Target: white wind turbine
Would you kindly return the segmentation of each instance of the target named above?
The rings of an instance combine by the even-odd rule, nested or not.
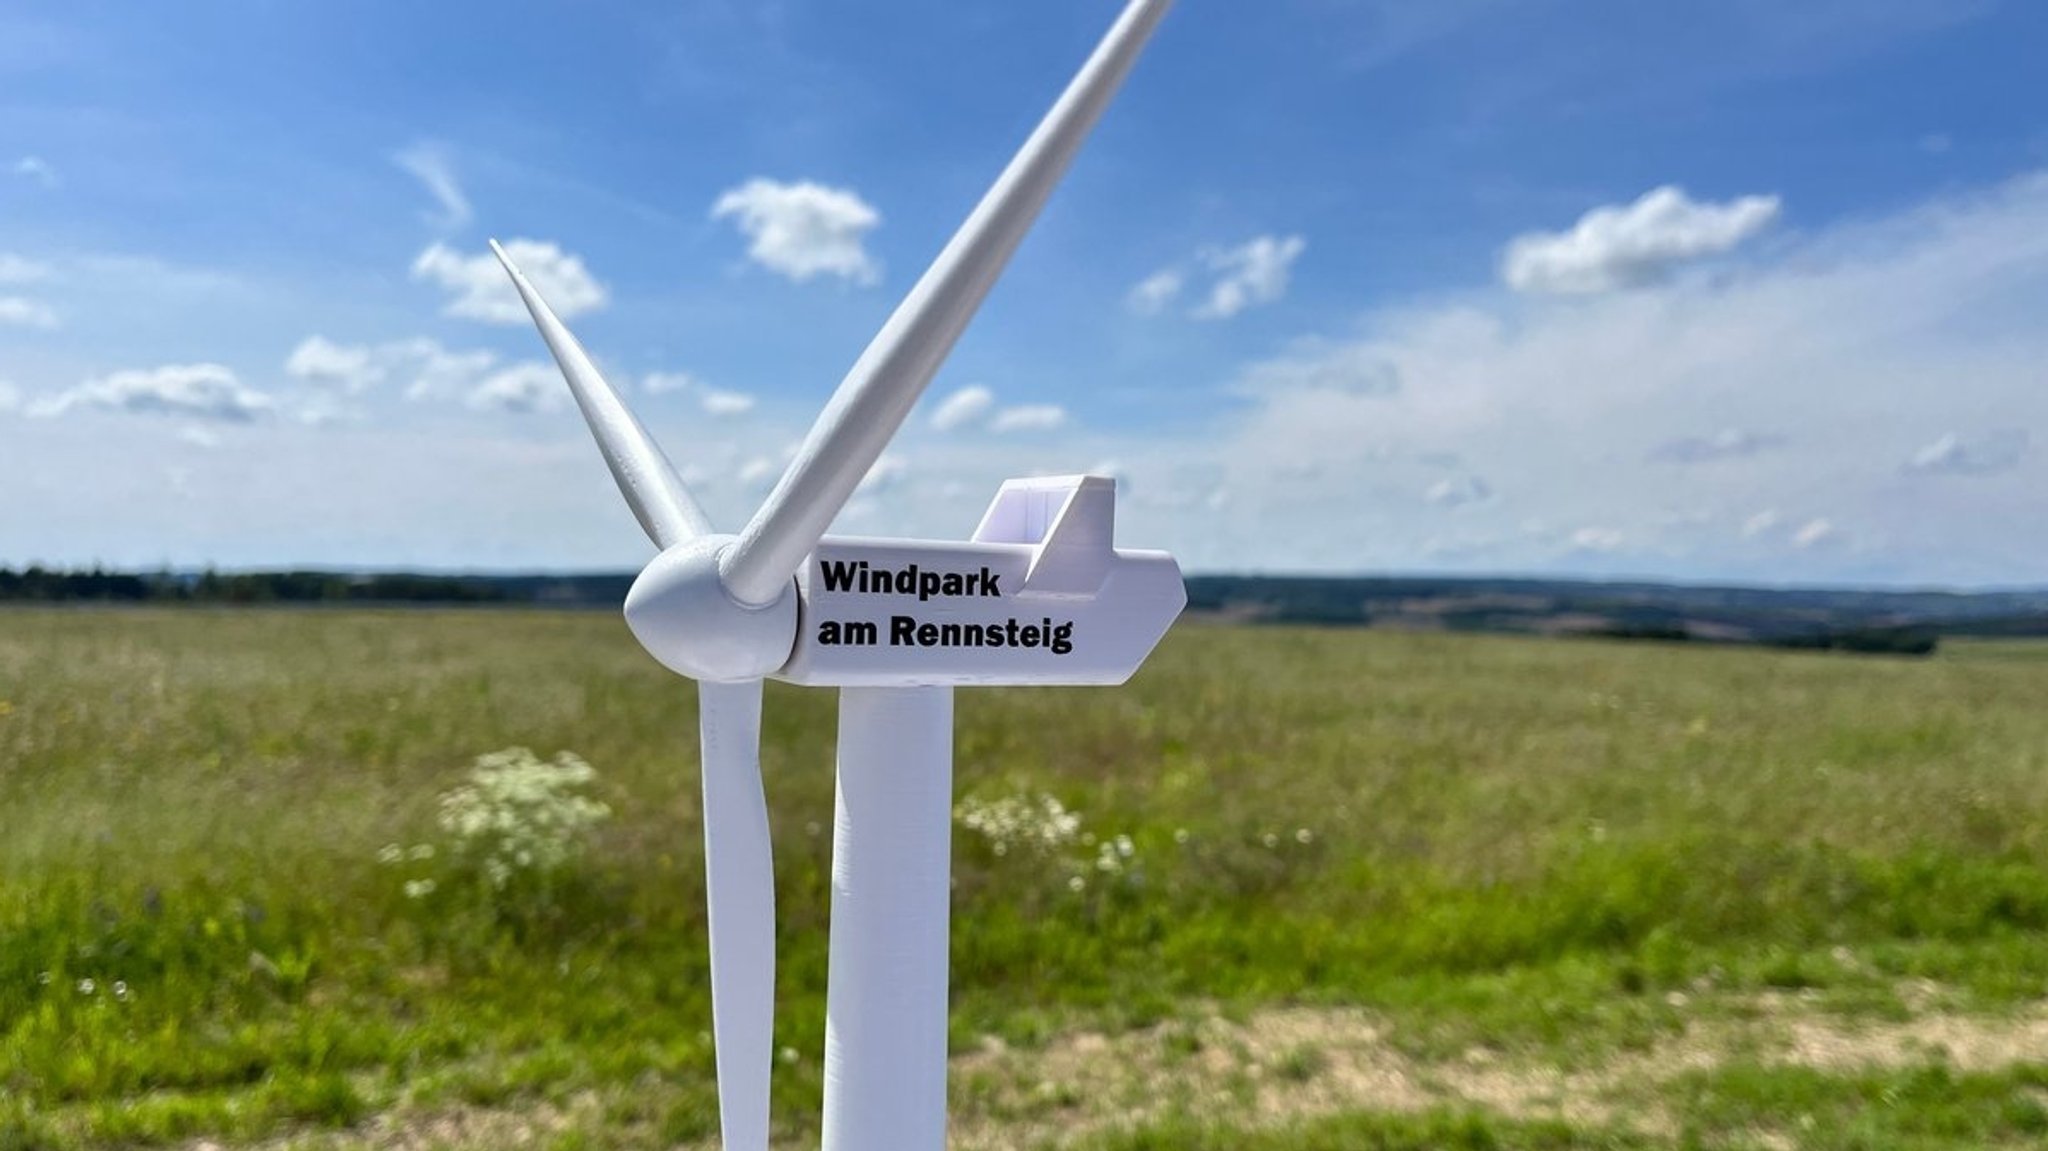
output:
[[[1178,568],[1167,554],[1113,549],[1114,482],[1096,476],[1007,481],[969,543],[825,538],[825,532],[906,417],[968,323],[1173,0],[1132,0],[1101,45],[842,382],[763,506],[736,537],[717,534],[660,449],[501,247],[492,244],[559,365],[629,507],[661,552],[634,582],[624,608],[631,631],[659,662],[699,684],[714,1035],[724,1147],[752,1151],[768,1146],[774,971],[773,861],[758,750],[763,679],[842,688],[834,842],[823,1133],[826,1151],[933,1151],[944,1146],[953,685],[1123,683],[1136,669],[1186,603]]]

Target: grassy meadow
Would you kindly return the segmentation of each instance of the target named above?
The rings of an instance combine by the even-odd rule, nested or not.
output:
[[[953,955],[954,1136],[958,1147],[1205,1148],[1983,1148],[2048,1143],[2048,646],[1952,645],[1928,660],[1452,635],[1234,628],[1184,624],[1127,688],[963,691],[958,704],[957,791],[967,809],[1064,807],[1079,823],[1055,843],[998,845],[976,826],[956,825]],[[0,611],[0,1151],[97,1146],[692,1148],[716,1143],[691,690],[642,655],[616,616],[596,612]],[[763,753],[774,820],[779,889],[778,1130],[791,1146],[813,1142],[821,1081],[835,698],[771,684]],[[479,755],[515,746],[582,756],[611,815],[550,880],[498,890],[465,873],[435,815]]]

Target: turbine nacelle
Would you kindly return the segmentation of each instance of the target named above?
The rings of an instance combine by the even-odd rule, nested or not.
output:
[[[636,578],[626,598],[624,612],[629,628],[647,651],[665,667],[695,681],[719,683],[760,680],[778,672],[789,660],[799,624],[799,597],[793,583],[766,606],[741,604],[731,593],[720,574],[720,561],[736,538],[729,534],[693,538],[662,551]]]

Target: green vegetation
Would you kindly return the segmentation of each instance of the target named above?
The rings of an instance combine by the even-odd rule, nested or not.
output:
[[[954,925],[955,1124],[964,1146],[1015,1146],[1067,1131],[1088,1146],[1395,1147],[1933,1147],[2032,1146],[2042,1138],[2043,1052],[2037,1014],[2048,976],[2048,673],[2041,648],[1963,643],[1922,661],[1689,646],[1183,626],[1129,688],[962,693]],[[499,1146],[512,1123],[547,1145],[658,1148],[714,1136],[692,692],[641,654],[615,616],[591,614],[12,610],[0,625],[0,1151],[297,1136],[340,1146],[373,1124],[417,1125],[425,1145]],[[834,698],[771,687],[764,754],[777,837],[780,928],[778,1124],[793,1143],[813,1135],[821,1070]],[[439,815],[479,755],[517,746],[589,762],[591,797],[611,809],[545,883],[492,884],[467,873]],[[1925,1045],[1829,1063],[1786,1047],[1791,1023],[1841,1036],[1935,1036]],[[1017,821],[1048,818],[1045,796],[1075,821],[1025,842]],[[1116,1058],[1091,1062],[1089,1032]]]

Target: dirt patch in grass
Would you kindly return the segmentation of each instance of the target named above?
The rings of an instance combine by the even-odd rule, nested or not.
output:
[[[1072,1035],[1030,1052],[992,1046],[955,1060],[954,1146],[965,1148],[1058,1146],[1122,1126],[1140,1126],[1171,1114],[1256,1127],[1354,1112],[1412,1113],[1442,1107],[1473,1107],[1513,1119],[1547,1119],[1669,1137],[1678,1124],[1655,1100],[1661,1086],[1745,1057],[1839,1073],[1943,1063],[1963,1071],[1995,1071],[2048,1058],[2048,1003],[2039,1003],[2000,1017],[1929,1013],[1903,1022],[1858,1023],[1824,1014],[1796,997],[1774,995],[1740,1018],[1701,1020],[1668,1041],[1574,1071],[1476,1049],[1455,1060],[1429,1061],[1409,1057],[1390,1041],[1384,1021],[1357,1010],[1291,1008],[1260,1012],[1238,1022],[1211,1015],[1116,1037]],[[1902,1002],[1933,1002],[1942,997],[1901,994]]]

